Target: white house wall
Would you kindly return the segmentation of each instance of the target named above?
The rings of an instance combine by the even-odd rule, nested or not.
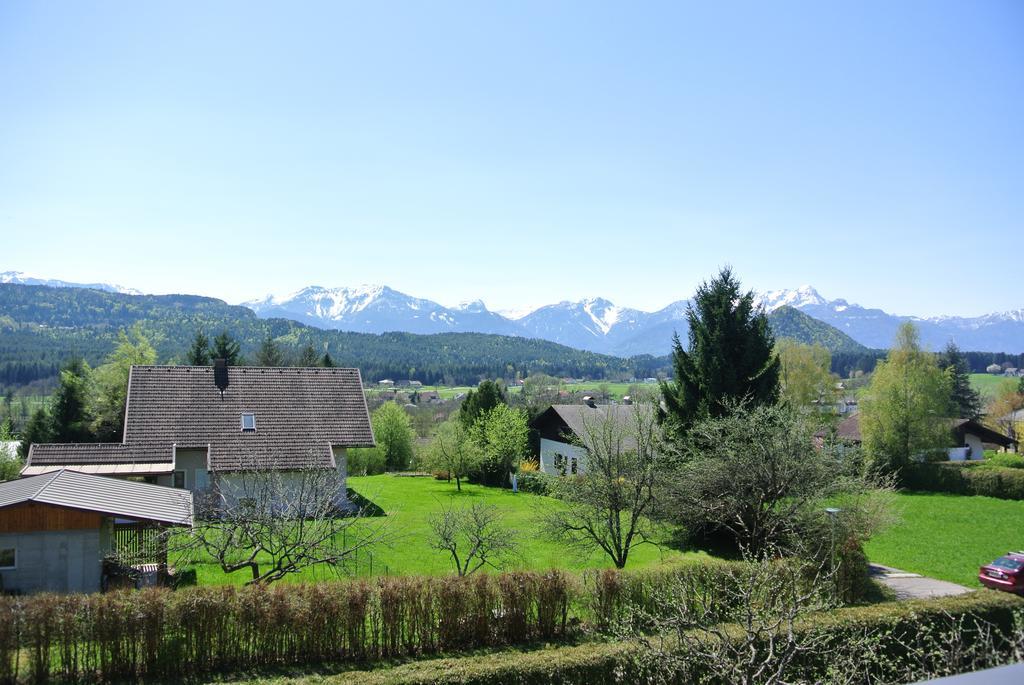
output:
[[[22,593],[47,592],[98,592],[101,588],[102,560],[104,545],[101,539],[101,529],[93,528],[84,530],[50,531],[0,534],[0,548],[16,547],[16,569],[0,571],[4,591],[18,591]]]
[[[566,458],[564,473],[571,474],[571,461],[574,457],[577,461],[577,472],[582,474],[585,470],[587,451],[582,447],[563,442],[555,441],[541,437],[540,444],[540,469],[545,473],[552,475],[562,475],[562,471],[555,467],[556,456],[560,455]]]
[[[967,433],[964,440],[965,445],[948,449],[949,461],[961,461],[969,458],[971,460],[979,460],[984,458],[984,446],[980,437],[976,435]],[[969,457],[966,455],[970,453]]]

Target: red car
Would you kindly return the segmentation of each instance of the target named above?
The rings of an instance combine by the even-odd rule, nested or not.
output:
[[[984,585],[990,588],[1012,592],[1024,595],[1024,551],[1010,552],[987,565],[979,567],[979,581]]]

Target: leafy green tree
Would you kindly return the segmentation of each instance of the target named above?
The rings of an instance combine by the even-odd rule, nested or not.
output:
[[[54,431],[52,418],[44,407],[39,407],[33,414],[23,431],[21,444],[18,449],[18,454],[21,459],[27,459],[30,446],[34,444],[50,443],[54,441]]]
[[[18,455],[18,450],[8,447],[8,443],[15,442],[15,436],[13,432],[13,425],[9,417],[0,423],[0,481],[6,481],[13,480],[19,477],[23,463]]]
[[[210,344],[208,338],[202,330],[196,332],[191,345],[185,356],[185,363],[192,366],[208,366],[211,364],[210,349]]]
[[[511,408],[506,404],[498,404],[482,414],[474,424],[470,430],[482,454],[478,475],[483,482],[494,485],[503,485],[510,474],[516,471],[521,460],[527,456],[529,448],[527,415],[523,411]]]
[[[225,359],[228,366],[236,366],[241,364],[241,360],[240,343],[233,338],[227,331],[223,331],[215,337],[213,344],[212,359]]]
[[[459,412],[460,419],[466,428],[472,427],[482,414],[502,404],[507,404],[507,399],[501,385],[495,381],[489,380],[483,380],[476,390],[470,390],[464,399]]]
[[[970,385],[970,368],[966,358],[954,342],[950,341],[944,350],[938,356],[938,366],[949,374],[951,382],[951,400],[956,411],[956,417],[978,420],[982,414],[982,406],[980,394]]]
[[[860,402],[860,426],[864,448],[872,472],[899,476],[902,470],[912,459],[935,452],[949,445],[951,438],[950,419],[955,411],[951,398],[952,382],[948,373],[939,368],[935,356],[921,348],[917,328],[907,321],[899,329],[895,346],[884,360],[879,362]]]
[[[89,397],[88,410],[92,418],[91,430],[99,442],[115,442],[120,440],[123,433],[127,394],[130,371],[133,365],[151,365],[156,363],[157,353],[138,325],[132,328],[130,336],[122,330],[119,334],[118,345],[104,363],[93,370]]]
[[[300,351],[297,361],[297,366],[302,367],[314,367],[319,366],[320,358],[314,346],[308,342]]]
[[[876,490],[832,444],[819,445],[815,436],[820,427],[815,416],[788,404],[764,405],[737,405],[721,418],[707,418],[691,426],[677,467],[670,477],[661,480],[665,492],[661,498],[668,517],[692,531],[724,531],[741,547],[758,553],[768,548],[784,549],[797,539],[825,541],[819,530],[826,506],[843,506],[845,520],[852,520],[856,500]],[[828,504],[836,498],[843,498],[844,505]]]
[[[773,350],[775,341],[765,313],[755,308],[753,291],[742,293],[740,283],[727,266],[713,280],[701,284],[687,309],[688,333],[688,347],[684,350],[677,334],[673,339],[672,361],[674,372],[674,381],[660,384],[664,406],[661,418],[678,437],[700,418],[724,416],[735,403],[770,404],[777,400],[779,389],[779,361]]]
[[[90,431],[91,417],[88,410],[91,371],[87,363],[80,358],[69,361],[62,369],[60,375],[60,383],[54,394],[52,402],[52,411],[53,441],[58,442],[91,442],[93,437]]]
[[[775,349],[780,362],[780,397],[795,407],[808,407],[818,400],[830,401],[834,395],[835,380],[830,371],[831,365],[831,356],[828,350],[820,345],[808,345],[786,338],[778,340]]]
[[[459,419],[453,418],[439,425],[426,450],[426,463],[429,468],[447,472],[450,480],[454,478],[458,491],[461,491],[461,480],[480,467],[483,455],[478,444]]]
[[[256,365],[264,367],[279,367],[284,365],[284,356],[277,342],[268,334],[263,340],[256,354]]]
[[[394,402],[386,402],[373,412],[371,419],[374,434],[377,445],[375,449],[383,458],[383,462],[387,471],[400,471],[408,469],[413,459],[415,435],[409,418],[404,409]]]

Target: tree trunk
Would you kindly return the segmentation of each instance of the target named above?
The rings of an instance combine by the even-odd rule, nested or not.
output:
[[[457,490],[457,491],[461,492],[461,480],[459,476],[456,476]]]

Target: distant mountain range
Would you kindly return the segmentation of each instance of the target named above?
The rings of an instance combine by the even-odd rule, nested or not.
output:
[[[52,287],[65,287],[88,288],[111,292],[126,294],[141,295],[141,291],[116,285],[101,283],[78,283],[32,276],[19,271],[0,272],[0,284],[9,283],[27,285],[38,285]]]
[[[285,318],[320,328],[367,333],[404,332],[423,334],[470,332],[543,339],[574,348],[622,357],[644,354],[665,355],[674,332],[685,338],[688,329],[685,316],[688,300],[682,299],[652,313],[618,306],[604,298],[564,301],[512,316],[489,310],[480,299],[451,307],[402,293],[383,284],[354,287],[329,288],[310,286],[286,295],[273,295],[241,303],[262,318]],[[844,299],[826,300],[811,286],[760,293],[756,300],[768,313],[778,336],[787,330],[800,339],[820,341],[834,351],[889,348],[901,323],[910,319],[919,327],[924,344],[937,351],[952,339],[964,350],[1024,353],[1024,309],[975,317],[917,317],[896,315],[850,303]],[[0,282],[49,285],[59,287],[86,287],[121,293],[138,292],[107,284],[77,284],[57,280],[28,277],[18,272],[0,273]]]
[[[450,332],[483,332],[539,338],[577,348],[619,356],[667,354],[673,332],[685,338],[687,327],[685,316],[688,300],[679,300],[653,313],[618,306],[603,297],[546,305],[514,318],[487,309],[482,300],[450,308],[429,300],[412,297],[382,285],[353,288],[327,288],[311,286],[289,295],[268,297],[243,303],[262,317],[285,317],[322,327],[365,332],[404,331],[423,333]],[[926,318],[896,315],[850,303],[843,299],[827,300],[809,285],[793,289],[769,291],[758,295],[757,303],[765,308],[778,329],[778,320],[784,317],[788,325],[804,329],[814,328],[805,322],[797,323],[793,314],[775,315],[787,307],[837,330],[838,335],[815,329],[827,337],[832,349],[889,348],[901,323],[911,320],[919,327],[923,343],[936,351],[952,340],[965,350],[1024,352],[1024,309],[975,317],[940,317]]]

